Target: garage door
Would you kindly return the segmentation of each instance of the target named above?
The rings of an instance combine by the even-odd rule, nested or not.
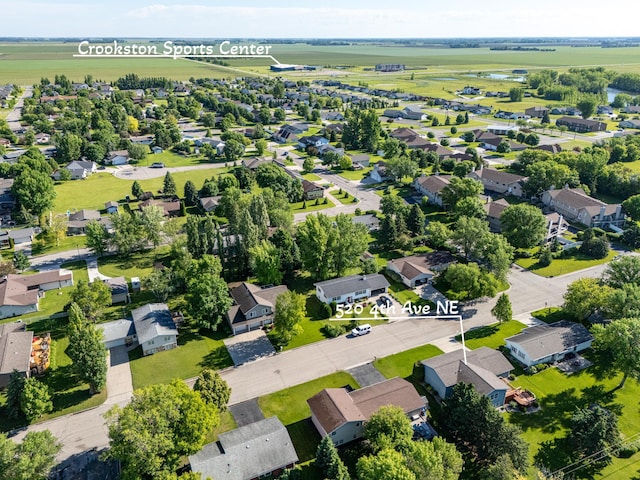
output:
[[[243,333],[248,331],[248,329],[247,325],[241,325],[239,326],[235,326],[234,329],[234,334],[236,334]]]

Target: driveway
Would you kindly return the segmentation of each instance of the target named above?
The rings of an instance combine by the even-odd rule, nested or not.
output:
[[[108,360],[107,385],[107,399],[104,404],[95,408],[57,418],[30,426],[17,434],[13,439],[20,442],[29,431],[41,431],[47,429],[64,445],[57,456],[57,461],[61,462],[70,457],[95,448],[100,449],[108,446],[108,430],[103,415],[114,405],[124,406],[130,401],[133,389],[128,357],[125,347],[119,347],[111,350]]]

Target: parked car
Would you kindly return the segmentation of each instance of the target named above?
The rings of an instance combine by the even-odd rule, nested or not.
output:
[[[163,168],[165,167],[164,163],[160,162],[153,162],[150,167],[151,168]]]
[[[392,304],[392,302],[389,297],[383,295],[380,298],[381,303],[386,307],[390,307]]]
[[[369,324],[364,324],[354,328],[351,332],[353,336],[359,336],[367,334],[371,332],[371,325]]]

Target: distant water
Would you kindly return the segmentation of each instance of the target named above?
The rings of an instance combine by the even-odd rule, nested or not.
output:
[[[522,82],[526,81],[526,77],[522,76],[514,76],[509,74],[491,73],[486,74],[482,74],[478,77],[478,75],[472,74],[464,74],[468,77],[484,78],[488,78],[500,80],[505,80],[517,82],[523,83]]]
[[[625,91],[609,87],[607,89],[607,99],[608,103],[612,103],[613,102],[616,95],[621,94],[627,94],[633,96],[637,96],[638,94],[637,93]]]

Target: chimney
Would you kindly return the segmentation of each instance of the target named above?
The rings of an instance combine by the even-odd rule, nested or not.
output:
[[[600,220],[604,220],[605,213],[606,207],[607,206],[603,205],[600,208],[599,218]]]

